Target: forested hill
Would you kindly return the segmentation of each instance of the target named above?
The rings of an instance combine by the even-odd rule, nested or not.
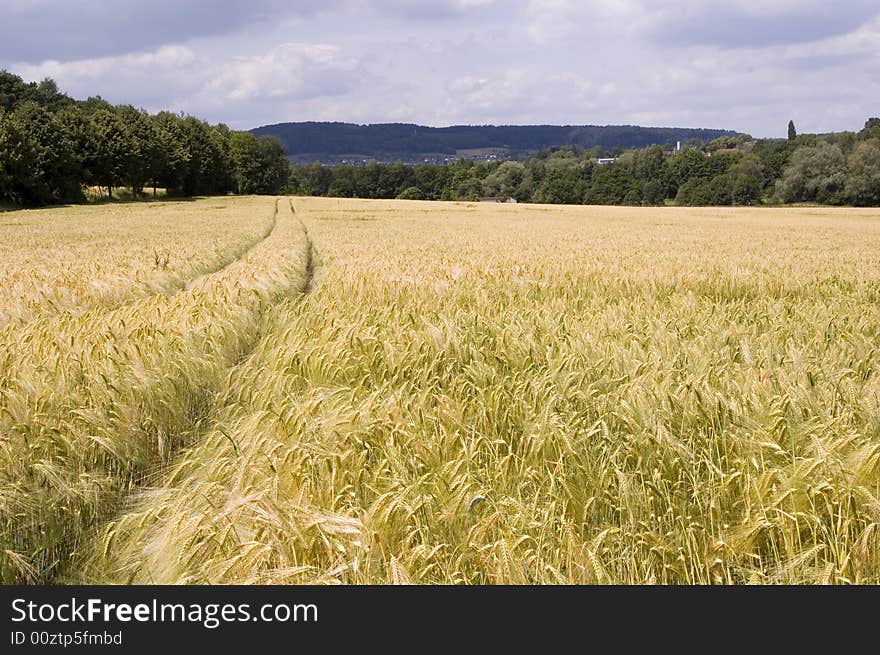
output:
[[[523,126],[455,126],[438,128],[399,123],[366,125],[334,122],[301,122],[267,125],[250,131],[257,136],[270,135],[280,138],[287,148],[288,156],[297,162],[331,161],[342,156],[351,156],[384,160],[398,159],[405,161],[433,157],[480,154],[474,151],[484,151],[506,156],[536,152],[555,146],[571,145],[587,148],[598,147],[606,151],[640,148],[655,144],[673,144],[677,141],[685,142],[692,139],[708,142],[723,136],[733,136],[737,132],[715,129],[667,128],[628,126],[561,126],[545,125]]]

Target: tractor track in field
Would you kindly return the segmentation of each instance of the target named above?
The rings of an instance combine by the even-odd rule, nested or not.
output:
[[[300,280],[292,282],[285,292],[279,293],[275,300],[260,310],[261,320],[259,329],[249,336],[237,359],[227,366],[217,378],[219,384],[210,391],[214,399],[210,407],[204,407],[194,412],[189,427],[192,432],[186,443],[180,445],[169,459],[152,467],[130,483],[129,490],[118,506],[116,512],[95,525],[92,534],[96,537],[117,518],[137,503],[141,492],[151,487],[155,481],[168,475],[183,452],[201,442],[214,430],[227,405],[224,401],[230,381],[235,379],[238,371],[246,367],[267,335],[266,319],[272,311],[287,300],[301,298],[314,290],[316,269],[318,265],[312,241],[305,223],[297,216],[292,200],[288,198],[292,215],[302,231],[305,251],[303,274]],[[92,576],[88,561],[81,557],[86,553],[74,552],[71,559],[52,581],[91,584]],[[272,233],[277,227],[282,199],[276,201]],[[215,272],[220,272],[235,262],[231,262]],[[248,252],[268,237],[250,247]],[[234,261],[239,261],[245,257],[246,253]]]
[[[55,310],[18,320],[0,321],[0,331],[14,325],[17,331],[43,320],[49,320],[68,315],[78,315],[88,312],[112,312],[152,297],[163,295],[169,297],[191,290],[197,283],[221,272],[245,258],[257,247],[268,239],[274,232],[277,226],[277,217],[280,197],[275,202],[271,218],[262,232],[228,257],[223,257],[202,272],[190,279],[175,281],[152,292],[140,293],[105,304],[98,301],[69,307],[62,307]]]
[[[306,239],[306,263],[304,280],[300,290],[303,295],[309,294],[313,291],[315,284],[316,260],[313,242],[304,223],[300,220]]]
[[[313,241],[307,227],[302,219],[298,217],[292,198],[289,199],[291,212],[297,219],[303,231],[306,241],[306,262],[304,280],[299,291],[302,295],[306,295],[312,292],[315,287],[315,277],[318,264]]]
[[[45,584],[88,579],[87,543],[110,523],[158,479],[165,476],[185,449],[201,441],[213,428],[219,416],[225,409],[223,402],[225,385],[253,355],[266,335],[268,314],[286,300],[298,298],[312,289],[315,264],[312,244],[305,224],[297,217],[291,201],[288,212],[279,197],[275,202],[270,229],[235,259],[210,274],[215,276],[236,263],[240,265],[250,252],[273,234],[290,248],[285,271],[272,292],[254,308],[254,320],[250,321],[251,328],[234,347],[238,357],[224,361],[218,359],[209,376],[191,382],[195,385],[185,390],[187,397],[184,409],[171,416],[157,416],[155,426],[157,434],[179,435],[184,438],[167,451],[167,455],[144,465],[136,465],[118,489],[108,492],[99,517],[85,533],[72,530],[48,546],[46,561],[29,563],[29,572],[17,579],[3,579],[4,583],[36,583]],[[27,553],[40,553],[43,547],[39,540],[39,522],[15,538],[14,548]],[[108,312],[136,303],[140,298],[108,308]],[[208,276],[201,276],[190,283],[186,291],[198,284],[197,280]],[[285,232],[280,232],[277,227],[285,220]],[[139,394],[152,394],[151,389],[138,390]],[[153,438],[148,435],[135,435],[139,438]],[[136,397],[132,401],[139,405],[142,401]],[[175,296],[160,292],[154,295]],[[286,214],[279,220],[280,213]]]
[[[182,285],[178,285],[177,293],[189,291],[198,283],[212,275],[215,275],[223,271],[246,258],[253,250],[268,239],[274,232],[277,227],[277,220],[280,198],[275,201],[269,228],[257,239],[249,244],[233,258],[225,262],[220,266],[189,280],[184,281]],[[173,295],[173,292],[167,295]]]

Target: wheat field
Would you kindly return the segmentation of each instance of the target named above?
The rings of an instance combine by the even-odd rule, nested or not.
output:
[[[0,574],[6,582],[197,583],[683,584],[880,583],[880,215],[874,210],[573,207],[292,198],[213,199],[191,202],[189,220],[131,230],[76,260],[82,284],[108,249],[120,253],[107,295],[60,291],[62,311],[43,289],[2,294],[7,325],[0,353]],[[4,222],[28,221],[28,246],[83,247],[118,208],[92,208],[82,222],[57,209],[42,215],[3,213]],[[20,233],[0,229],[0,247],[11,253],[3,278],[64,279],[65,259],[15,261]],[[126,252],[151,252],[183,238],[190,254],[143,282],[124,261]],[[76,227],[61,242],[51,221],[63,217]]]
[[[0,214],[0,327],[11,322],[20,323],[45,315],[111,306],[125,300],[178,290],[195,277],[215,271],[235,260],[272,230],[272,215],[259,209],[264,200],[254,198],[222,198],[207,202],[143,203],[102,207],[72,206],[62,210],[46,209]]]

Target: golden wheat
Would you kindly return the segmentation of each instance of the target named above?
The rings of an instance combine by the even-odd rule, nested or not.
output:
[[[253,347],[262,332],[263,313],[282,298],[299,292],[305,281],[308,251],[306,235],[286,200],[256,199],[237,204],[243,214],[232,224],[274,225],[274,231],[239,259],[217,271],[185,282],[177,293],[159,293],[115,305],[38,316],[25,324],[3,328],[0,365],[0,576],[5,581],[49,581],[57,578],[101,523],[115,513],[126,496],[144,480],[158,473],[180,446],[197,437],[210,415],[215,395],[227,374]],[[100,258],[104,253],[97,247],[91,257]],[[203,219],[208,233],[212,220]]]
[[[80,559],[71,580],[178,583],[878,583],[880,575],[880,216],[867,210],[748,210],[585,208],[296,199],[296,208],[321,258],[306,255],[308,271],[318,265],[312,293],[272,307],[251,355],[225,377],[196,441],[133,497],[131,508],[106,525]],[[114,427],[107,436],[128,449],[131,440]]]
[[[8,212],[0,216],[0,327],[8,323],[18,323],[41,316],[108,306],[154,293],[177,291],[196,276],[214,271],[236,259],[272,230],[272,215],[264,210],[265,199],[250,197],[229,197],[180,202],[87,206]]]

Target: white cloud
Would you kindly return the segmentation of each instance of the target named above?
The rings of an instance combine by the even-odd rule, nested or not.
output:
[[[312,95],[333,95],[342,91],[345,87],[337,87],[335,83],[340,79],[336,74],[350,72],[356,68],[356,61],[341,57],[339,47],[325,44],[284,43],[274,48],[264,55],[249,57],[238,57],[223,65],[222,70],[205,85],[203,93],[215,95],[220,99],[233,101],[301,97]]]
[[[199,60],[191,49],[181,46],[163,46],[153,52],[138,53],[112,57],[107,57],[65,62],[49,60],[37,65],[23,64],[16,66],[18,73],[26,78],[37,79],[48,76],[59,79],[66,79],[77,82],[93,82],[124,74],[128,71],[178,69],[189,66]]]
[[[339,47],[325,44],[282,43],[259,55],[219,59],[197,54],[192,48],[181,46],[164,46],[152,52],[65,62],[49,61],[36,65],[24,64],[13,67],[15,71],[27,79],[54,78],[63,89],[77,97],[99,95],[115,103],[135,103],[153,111],[168,109],[215,117],[227,112],[231,115],[240,115],[244,106],[253,112],[255,103],[274,103],[343,94],[356,78],[357,61],[342,55]]]
[[[647,16],[636,0],[529,0],[526,5],[527,33],[532,40],[539,44],[551,44],[555,41],[584,40],[590,43],[620,43],[620,38],[638,31]]]

